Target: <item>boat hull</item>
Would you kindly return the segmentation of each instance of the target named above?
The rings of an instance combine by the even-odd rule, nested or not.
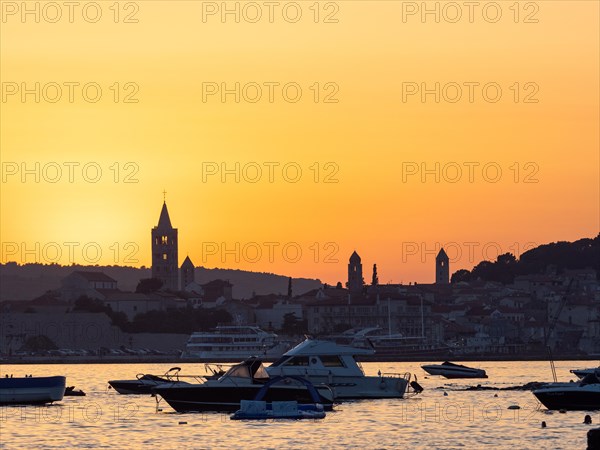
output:
[[[449,379],[472,378],[489,378],[484,370],[476,369],[465,369],[448,367],[444,367],[441,365],[430,365],[428,366],[422,366],[423,370],[424,370],[431,375],[439,375]]]
[[[108,382],[111,387],[120,394],[127,395],[148,395],[153,393],[152,389],[157,386],[165,383],[151,382],[141,382],[138,380],[112,380]],[[176,382],[179,383],[186,384],[188,383]]]
[[[390,398],[403,398],[407,388],[408,383],[406,379],[397,377],[374,377],[370,376],[354,377],[315,375],[300,372],[296,375],[306,379],[315,385],[323,384],[329,386],[333,392],[335,400],[381,399]],[[288,369],[284,374],[288,375],[291,373]],[[271,374],[277,374],[276,370],[271,372]]]
[[[159,386],[152,390],[159,395],[174,409],[179,412],[219,411],[234,412],[240,409],[241,400],[254,400],[262,385],[256,384],[245,386],[234,386],[228,384],[221,386],[192,385],[188,386]],[[281,401],[296,401],[300,404],[314,403],[307,389],[294,386],[273,386],[267,392],[264,399],[266,402]],[[326,398],[323,392],[319,391],[321,404],[327,409],[332,409],[333,397]]]
[[[66,377],[62,376],[54,376],[50,377],[12,378],[0,378],[0,404],[6,405],[17,404],[44,404],[62,400],[65,392],[66,384]]]
[[[550,388],[533,391],[533,393],[540,402],[549,410],[600,410],[600,390],[596,388],[593,390],[583,388],[571,387],[565,388]]]

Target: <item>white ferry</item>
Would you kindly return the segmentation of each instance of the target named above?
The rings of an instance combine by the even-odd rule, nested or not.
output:
[[[207,332],[196,332],[191,335],[182,354],[182,359],[192,359],[211,362],[216,361],[228,361],[237,362],[252,356],[257,356],[264,360],[274,360],[278,358],[289,348],[289,343],[278,341],[278,336],[274,333],[267,332],[255,326],[217,326],[214,330]]]

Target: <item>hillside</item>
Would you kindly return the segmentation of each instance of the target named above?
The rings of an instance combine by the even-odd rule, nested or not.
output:
[[[88,266],[74,265],[70,266],[35,264],[18,265],[14,263],[0,264],[0,301],[9,300],[28,300],[38,297],[47,291],[60,287],[61,280],[75,270],[94,271],[101,271],[117,280],[119,289],[126,291],[134,291],[140,279],[151,277],[151,270],[145,267],[139,268],[115,266]],[[200,267],[195,269],[196,282],[203,283],[216,279],[222,279],[229,280],[233,285],[233,296],[238,299],[249,298],[252,294],[287,293],[288,277],[276,274],[224,269],[208,269]],[[320,287],[322,282],[314,279],[297,278],[293,280],[293,293],[298,294]]]
[[[495,262],[483,261],[476,265],[471,271],[465,270],[459,270],[452,275],[452,282],[470,281],[479,279],[489,281],[495,281],[507,284],[512,282],[516,276],[546,273],[549,270],[560,273],[566,270],[584,269],[589,268],[600,274],[600,234],[595,238],[586,238],[571,242],[558,242],[541,245],[522,254],[520,259],[516,259],[513,254],[507,253],[499,256]]]

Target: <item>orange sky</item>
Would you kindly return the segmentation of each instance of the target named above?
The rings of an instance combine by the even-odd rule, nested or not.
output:
[[[435,251],[440,243],[448,246],[452,272],[504,252],[521,253],[526,246],[595,236],[599,229],[599,2],[578,1],[498,2],[502,16],[493,24],[496,11],[484,1],[470,14],[463,2],[427,2],[427,7],[440,13],[421,16],[421,2],[365,1],[279,3],[270,22],[268,7],[261,2],[239,2],[240,16],[206,15],[222,2],[161,1],[119,2],[119,16],[111,2],[99,2],[101,16],[95,24],[95,9],[74,9],[71,24],[68,7],[59,2],[61,17],[45,2],[39,2],[39,24],[34,13],[22,15],[21,2],[3,2],[0,42],[2,93],[0,135],[2,170],[0,225],[3,261],[150,265],[150,229],[157,222],[165,188],[172,222],[180,231],[180,263],[188,253],[196,265],[235,268],[317,278],[327,282],[345,281],[347,259],[354,249],[362,256],[367,282],[374,262],[378,265],[380,282],[432,282]],[[259,5],[262,18],[250,24]],[[462,18],[452,24],[459,4]],[[234,90],[222,99],[221,87]],[[233,172],[221,179],[223,166]],[[421,88],[434,90],[422,99]],[[98,86],[103,96],[93,103]],[[294,103],[298,86],[303,95]],[[292,24],[297,10],[303,15]]]

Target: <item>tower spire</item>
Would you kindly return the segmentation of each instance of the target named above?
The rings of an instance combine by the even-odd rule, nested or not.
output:
[[[172,226],[167,208],[166,201],[164,201],[162,206],[158,223],[151,231],[152,241],[152,277],[160,279],[163,283],[164,288],[170,290],[175,291],[179,288],[178,253],[178,230]],[[163,191],[163,196],[167,193]]]

